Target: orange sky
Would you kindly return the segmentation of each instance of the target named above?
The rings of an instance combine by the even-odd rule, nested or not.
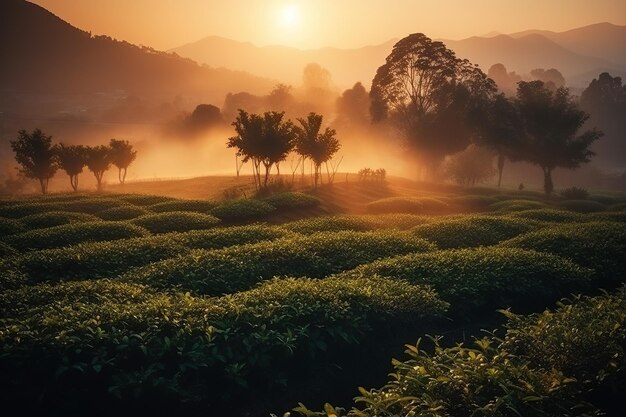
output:
[[[164,50],[192,42],[209,35],[217,35],[258,45],[280,44],[304,48],[331,46],[350,48],[379,43],[414,32],[422,32],[433,38],[459,39],[494,31],[508,33],[530,29],[543,29],[559,31],[605,21],[626,26],[626,0],[364,0],[86,0],[31,0],[78,27],[96,34],[105,34],[137,44],[141,44]]]

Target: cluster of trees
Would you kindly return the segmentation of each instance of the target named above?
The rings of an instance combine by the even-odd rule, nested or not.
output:
[[[566,88],[556,87],[556,83],[540,81],[518,82],[516,96],[512,98],[498,92],[496,84],[476,66],[459,58],[441,42],[433,41],[422,34],[412,34],[396,43],[385,64],[379,68],[373,81],[371,92],[371,116],[374,123],[385,121],[400,130],[409,146],[416,154],[421,166],[435,173],[445,158],[463,150],[473,143],[493,150],[498,156],[498,170],[501,178],[505,160],[523,161],[540,166],[544,174],[544,191],[549,195],[553,192],[552,173],[556,167],[574,168],[589,161],[594,154],[588,147],[603,134],[595,129],[579,132],[589,116],[580,109]],[[556,73],[543,71],[535,73],[537,77],[553,77],[559,81]]]
[[[43,194],[47,194],[49,181],[54,176],[58,169],[65,171],[69,177],[71,186],[74,191],[78,191],[78,177],[85,167],[94,174],[97,182],[97,189],[102,190],[102,181],[104,173],[113,165],[118,168],[118,180],[122,185],[125,181],[128,167],[136,158],[137,153],[128,141],[115,139],[111,139],[109,145],[92,146],[53,144],[51,136],[44,134],[40,129],[36,129],[31,133],[21,129],[18,133],[18,138],[10,143],[15,154],[15,158],[20,167],[20,173],[26,177],[38,180]]]
[[[312,112],[305,118],[297,118],[297,124],[284,118],[285,113],[272,111],[261,114],[249,113],[240,109],[236,120],[232,123],[237,135],[230,138],[227,143],[229,148],[236,148],[238,157],[242,157],[242,164],[250,161],[253,168],[255,183],[258,189],[267,187],[272,167],[276,165],[277,173],[280,174],[280,163],[285,160],[292,151],[298,155],[299,160],[294,172],[301,165],[304,173],[304,163],[308,159],[312,162],[314,174],[314,187],[321,179],[321,172],[322,164],[326,165],[329,181],[332,181],[338,165],[332,165],[332,175],[328,164],[341,147],[336,135],[336,131],[328,127],[322,130],[323,116]],[[237,160],[237,171],[241,170]],[[265,172],[262,178],[262,168]]]

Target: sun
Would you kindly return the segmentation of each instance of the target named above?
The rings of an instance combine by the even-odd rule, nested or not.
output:
[[[285,27],[292,27],[297,26],[300,20],[300,11],[296,5],[291,4],[285,6],[280,10],[279,19],[281,25]]]

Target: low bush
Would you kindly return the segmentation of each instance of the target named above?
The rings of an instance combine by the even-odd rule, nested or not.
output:
[[[290,232],[278,227],[259,224],[251,224],[253,225],[222,227],[205,230],[200,230],[192,231],[178,235],[176,239],[188,248],[197,249],[219,249],[232,246],[275,240],[289,235]]]
[[[591,213],[586,215],[585,218],[590,221],[605,222],[615,222],[626,223],[626,211],[618,212],[620,211],[609,212],[608,210],[603,212]]]
[[[128,203],[122,200],[113,198],[99,197],[101,198],[90,198],[56,203],[62,211],[77,212],[91,214],[96,214],[107,209],[128,205]]]
[[[203,200],[171,200],[154,204],[149,206],[150,210],[156,213],[179,211],[196,212],[204,214],[208,214],[214,208],[219,204],[215,201]]]
[[[448,203],[440,199],[430,198],[389,197],[391,198],[380,199],[367,204],[366,208],[368,212],[376,214],[385,213],[406,213],[419,214],[440,213],[448,210]]]
[[[150,214],[146,215],[130,220],[134,224],[143,227],[153,233],[164,233],[177,231],[182,232],[186,231],[211,228],[219,224],[219,219],[211,215],[188,212],[166,212],[168,213]]]
[[[565,223],[585,221],[586,217],[581,214],[568,211],[549,208],[542,209],[535,209],[519,211],[508,214],[509,217],[555,223]]]
[[[540,227],[538,223],[522,219],[516,219],[497,216],[465,215],[446,218],[413,228],[415,234],[436,244],[440,248],[459,248],[492,245],[529,231],[534,230]]]
[[[23,223],[17,220],[13,219],[4,218],[0,217],[0,240],[6,236],[24,232],[26,228]]]
[[[115,207],[108,209],[102,211],[97,214],[100,219],[110,221],[118,221],[131,220],[144,215],[150,214],[150,212],[140,207],[129,205],[127,206]]]
[[[144,207],[145,206],[149,206],[160,203],[174,200],[173,198],[164,196],[141,194],[123,194],[119,195],[114,196],[122,201],[127,202],[131,204]]]
[[[480,211],[487,210],[489,206],[499,201],[498,199],[492,196],[486,195],[463,195],[450,198],[450,203],[455,206],[467,211]]]
[[[591,213],[605,210],[606,206],[603,204],[596,201],[590,200],[565,200],[560,202],[559,203],[559,207],[576,212],[583,213]]]
[[[100,219],[94,215],[74,212],[54,211],[43,212],[22,217],[20,220],[29,230],[53,227],[67,224],[80,223],[99,221]]]
[[[530,309],[543,308],[546,304],[559,298],[588,287],[592,271],[581,267],[566,259],[553,255],[526,250],[491,247],[482,248],[440,251],[430,253],[414,254],[379,260],[369,264],[362,265],[341,275],[348,277],[378,275],[395,279],[407,280],[409,283],[430,285],[438,291],[443,300],[450,302],[453,313],[464,315],[510,307]]]
[[[626,276],[626,235],[626,225],[612,222],[589,222],[583,223],[558,225],[524,234],[501,243],[503,247],[516,247],[551,253],[570,259],[579,264],[594,270],[604,280],[603,285],[608,283],[622,282]]]
[[[141,227],[127,223],[117,222],[101,222],[74,223],[42,229],[33,230],[17,235],[10,237],[5,241],[18,250],[34,250],[56,248],[74,245],[85,242],[109,241],[144,236],[148,235],[147,230]]]
[[[616,203],[618,204],[613,204],[608,207],[607,210],[608,211],[626,211],[626,203]]]
[[[234,200],[224,201],[212,210],[211,214],[224,221],[243,221],[263,218],[277,209],[266,202],[254,199],[238,199]]]
[[[3,258],[9,256],[16,255],[17,251],[11,246],[1,241],[0,242],[0,258]]]
[[[609,194],[594,194],[589,195],[588,199],[607,205],[613,205],[623,203],[626,199],[626,195],[622,194],[613,193]]]
[[[424,240],[403,233],[375,232],[360,233],[344,231],[344,232],[319,233],[311,236],[299,236],[211,251],[196,251],[184,256],[159,262],[131,271],[123,276],[123,280],[148,284],[157,287],[171,288],[173,287],[208,295],[218,295],[247,289],[274,276],[305,276],[321,278],[334,273],[350,269],[373,260],[394,255],[432,250],[433,246]]]
[[[107,280],[63,283],[53,286],[44,284],[0,294],[0,308],[8,313],[1,323],[0,344],[3,352],[0,363],[6,383],[2,385],[6,404],[21,403],[23,409],[50,410],[50,404],[81,411],[98,404],[110,411],[129,411],[129,405],[117,398],[132,398],[131,407],[136,410],[165,412],[164,406],[181,413],[191,404],[222,413],[242,414],[252,399],[263,401],[270,396],[281,397],[291,385],[302,380],[301,373],[332,371],[335,365],[328,363],[328,347],[333,346],[333,352],[342,352],[341,347],[352,346],[364,349],[357,344],[375,327],[422,322],[442,314],[446,306],[432,290],[397,281],[366,279],[350,281],[332,280],[287,279],[268,283],[251,291],[217,299],[207,299],[178,294],[156,294],[139,285],[117,283]]]
[[[288,230],[303,234],[309,234],[319,232],[344,231],[367,231],[383,229],[391,229],[406,230],[418,225],[424,224],[433,220],[429,216],[406,214],[381,214],[379,215],[347,215],[325,216],[308,218],[291,222],[281,225],[282,228]]]
[[[523,199],[516,199],[514,200],[504,200],[490,205],[489,208],[494,211],[509,212],[519,211],[524,210],[546,208],[548,205],[540,201],[531,200]]]
[[[283,210],[307,208],[318,206],[322,201],[318,198],[311,195],[299,192],[284,192],[276,194],[263,199],[268,203],[278,209]]]
[[[561,191],[560,194],[562,197],[568,200],[584,200],[589,197],[589,193],[586,189],[573,186],[573,187],[568,188]]]
[[[61,210],[60,205],[55,203],[35,202],[20,202],[3,206],[0,206],[0,216],[13,219],[18,219],[30,215],[37,214],[49,211],[56,211]]]

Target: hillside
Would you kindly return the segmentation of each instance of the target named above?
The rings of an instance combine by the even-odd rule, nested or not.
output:
[[[122,90],[130,94],[172,97],[179,94],[206,95],[222,98],[227,92],[244,90],[256,93],[265,93],[275,82],[242,72],[207,67],[171,54],[113,39],[107,36],[95,36],[76,28],[39,6],[22,0],[3,0],[0,5],[0,61],[4,63],[0,68],[0,90],[5,94],[48,94],[67,95],[93,93],[108,93]]]

